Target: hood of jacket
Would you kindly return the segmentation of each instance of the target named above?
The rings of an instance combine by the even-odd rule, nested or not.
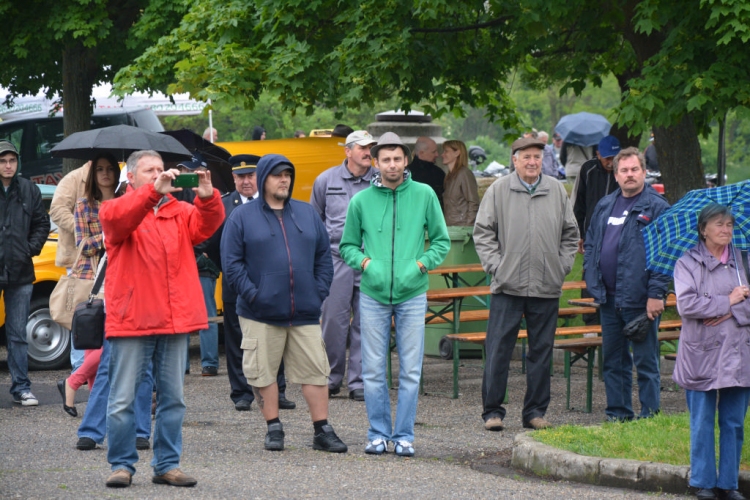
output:
[[[291,166],[291,181],[289,191],[289,197],[285,203],[288,203],[288,200],[292,198],[295,178],[295,168],[289,159],[282,155],[274,154],[270,154],[262,157],[258,162],[256,171],[258,195],[259,200],[264,201],[264,188],[265,182],[270,173],[277,165],[286,164]]]

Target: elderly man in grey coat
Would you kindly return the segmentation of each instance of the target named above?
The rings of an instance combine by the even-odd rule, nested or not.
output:
[[[512,145],[515,172],[492,183],[481,202],[474,229],[475,246],[485,271],[492,276],[490,313],[486,339],[486,361],[482,387],[484,428],[491,431],[502,430],[506,411],[502,404],[507,386],[509,363],[518,335],[521,318],[526,318],[529,350],[527,357],[527,387],[522,415],[523,427],[538,429],[549,427],[550,423],[544,418],[550,399],[550,363],[563,281],[573,266],[579,234],[570,200],[562,184],[541,172],[544,143],[533,137],[517,139]]]

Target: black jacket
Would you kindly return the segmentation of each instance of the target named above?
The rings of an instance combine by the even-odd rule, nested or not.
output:
[[[40,254],[49,234],[50,228],[50,220],[44,206],[39,188],[32,182],[16,175],[12,180],[7,192],[0,186],[0,285],[19,285],[30,284],[35,281],[34,267],[32,257]]]
[[[444,182],[446,174],[442,169],[433,163],[422,160],[415,156],[413,160],[407,167],[411,173],[411,179],[417,182],[429,185],[435,192],[440,203],[441,209],[443,208],[443,198]]]
[[[584,163],[581,168],[578,179],[578,189],[575,200],[574,213],[582,239],[585,239],[586,233],[590,224],[592,215],[597,204],[603,197],[613,192],[619,187],[614,176],[614,171],[607,171],[601,164],[597,157]]]
[[[222,200],[225,210],[225,223],[234,209],[242,205],[242,200],[239,193],[236,190],[223,196]],[[222,274],[222,299],[224,303],[229,302],[236,303],[237,299],[237,295],[227,281],[224,274]],[[217,238],[219,242],[220,242],[225,224],[223,224],[211,239]]]

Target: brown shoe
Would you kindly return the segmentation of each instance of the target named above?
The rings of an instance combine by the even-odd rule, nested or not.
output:
[[[162,475],[152,477],[152,482],[156,484],[168,484],[173,486],[186,487],[191,487],[197,485],[197,480],[185,474],[178,468],[169,471]]]
[[[539,430],[553,427],[552,424],[542,417],[536,417],[527,422],[523,422],[523,427],[536,430]]]
[[[502,431],[504,427],[502,419],[498,417],[492,417],[485,422],[485,429],[489,431]]]
[[[124,469],[118,469],[113,472],[108,478],[106,482],[107,487],[115,488],[119,488],[130,487],[132,479],[132,475],[128,471]]]

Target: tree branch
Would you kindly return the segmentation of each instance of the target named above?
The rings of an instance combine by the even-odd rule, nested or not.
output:
[[[492,27],[504,24],[514,18],[511,16],[504,16],[485,22],[472,25],[455,27],[433,28],[413,28],[409,31],[412,33],[451,33],[476,30]]]

